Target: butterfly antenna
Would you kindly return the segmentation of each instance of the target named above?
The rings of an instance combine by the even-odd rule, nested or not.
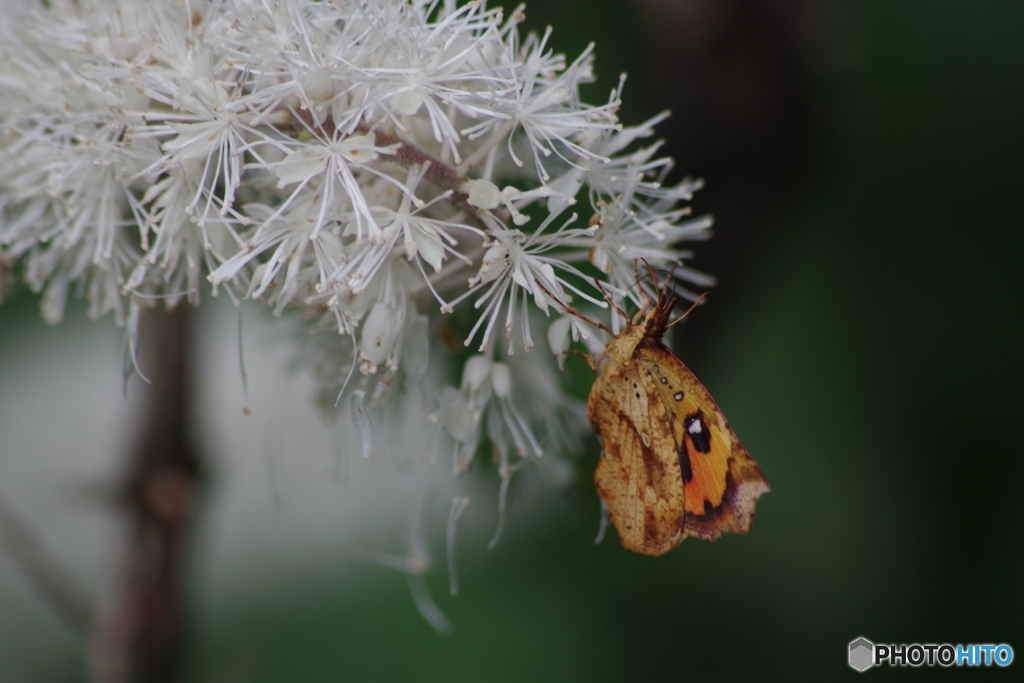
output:
[[[578,311],[569,305],[560,301],[555,297],[551,293],[539,280],[535,278],[535,282],[554,303],[561,308],[564,312],[575,316],[606,332],[610,335],[614,336],[610,329],[601,322],[594,320]]]
[[[699,305],[701,305],[705,298],[707,297],[708,293],[704,292],[687,310],[687,311],[668,324],[666,327],[670,327],[681,321],[685,318]]]
[[[657,291],[658,283],[657,277],[654,270],[646,259],[639,259],[634,261],[634,277],[635,283],[643,299],[640,313],[645,311],[651,306],[651,300],[643,286],[638,271],[638,265],[641,260],[647,268],[651,275],[655,285],[655,291]]]
[[[614,300],[605,289],[602,283],[596,278],[594,278],[595,287],[596,286],[604,297],[614,309],[623,319],[628,320],[630,319],[626,313]]]

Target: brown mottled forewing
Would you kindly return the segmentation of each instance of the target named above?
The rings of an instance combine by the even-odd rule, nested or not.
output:
[[[689,369],[657,339],[646,338],[635,348],[634,357],[652,378],[651,382],[663,403],[669,406],[673,416],[672,427],[675,449],[679,456],[684,482],[684,513],[683,527],[686,535],[713,541],[723,533],[746,533],[751,528],[756,502],[761,495],[769,490],[768,482],[758,466],[741,444],[712,397]],[[688,416],[701,416],[710,436],[709,442],[700,445],[683,429]],[[680,390],[683,398],[677,400]]]
[[[611,521],[617,529],[623,546],[636,552],[652,555],[661,555],[678,545],[684,536],[683,519],[684,490],[679,460],[676,456],[675,418],[648,372],[636,360],[607,365],[595,381],[588,402],[588,415],[593,428],[603,441],[604,452],[595,472],[595,482],[598,494],[606,503]]]

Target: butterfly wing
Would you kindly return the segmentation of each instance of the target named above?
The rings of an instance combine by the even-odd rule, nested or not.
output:
[[[637,346],[634,357],[649,376],[661,400],[672,415],[672,431],[677,448],[684,494],[684,517],[682,523],[685,534],[713,541],[723,533],[745,533],[751,529],[757,499],[770,488],[760,468],[741,444],[714,400],[697,378],[669,349],[659,342],[645,341]]]
[[[649,372],[634,360],[606,367],[592,388],[588,402],[588,414],[595,432],[602,438],[604,453],[595,471],[595,484],[599,495],[606,503],[611,521],[618,531],[623,546],[636,552],[653,555],[661,555],[678,545],[684,536],[683,517],[684,490],[673,425],[675,417],[659,392]]]

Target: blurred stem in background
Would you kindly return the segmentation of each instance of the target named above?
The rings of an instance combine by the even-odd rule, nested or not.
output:
[[[199,510],[204,479],[204,469],[200,452],[191,439],[190,423],[191,317],[191,306],[181,305],[170,311],[150,310],[143,348],[149,347],[151,374],[147,401],[134,447],[126,463],[119,498],[125,522],[126,544],[120,574],[112,593],[100,609],[93,628],[93,678],[99,683],[168,683],[179,680],[185,639],[186,574],[190,542]]]
[[[114,500],[124,521],[125,540],[120,571],[107,598],[96,610],[74,576],[67,573],[47,550],[40,536],[7,504],[0,499],[0,547],[46,601],[83,641],[89,641],[92,679],[98,683],[171,683],[180,679],[185,643],[185,611],[189,546],[200,505],[205,472],[199,450],[192,441],[190,425],[191,318],[191,307],[178,305],[173,311],[151,310],[142,349],[148,358],[149,384],[135,442],[126,460]]]

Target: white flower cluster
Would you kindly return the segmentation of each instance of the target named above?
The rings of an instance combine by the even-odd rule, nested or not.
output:
[[[672,162],[656,156],[659,145],[640,146],[663,116],[627,129],[615,118],[622,84],[602,106],[582,103],[579,86],[592,80],[592,48],[570,63],[547,47],[550,34],[519,36],[522,7],[508,14],[475,0],[460,5],[451,0],[52,0],[46,2],[0,1],[0,269],[23,268],[24,278],[42,297],[45,320],[59,321],[72,286],[97,316],[112,312],[134,339],[141,307],[198,300],[206,282],[236,298],[266,302],[276,314],[296,308],[318,333],[302,346],[335,396],[345,384],[356,427],[367,453],[373,432],[370,412],[381,409],[402,387],[423,383],[438,357],[463,376],[460,387],[427,387],[435,422],[455,445],[454,470],[463,473],[481,442],[493,444],[505,483],[521,458],[537,457],[548,444],[585,422],[560,391],[553,362],[498,357],[498,339],[507,354],[534,346],[533,328],[540,324],[556,356],[589,331],[565,307],[606,308],[605,298],[636,297],[636,261],[672,270],[680,294],[692,297],[677,280],[705,287],[711,279],[683,266],[679,240],[707,238],[711,219],[689,217],[684,205],[701,183],[661,184]]]

